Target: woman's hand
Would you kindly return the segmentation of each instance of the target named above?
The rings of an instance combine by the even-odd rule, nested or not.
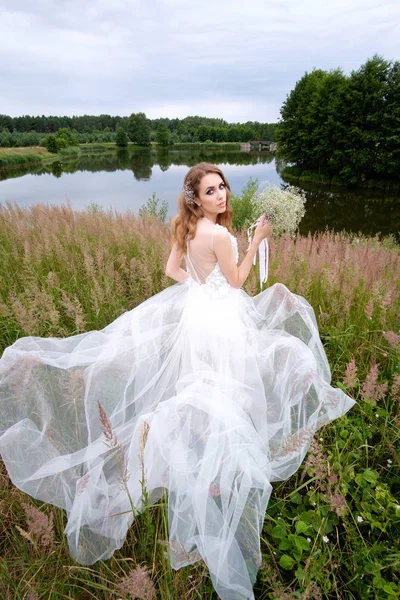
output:
[[[254,232],[254,239],[258,245],[262,240],[268,237],[272,234],[272,225],[270,221],[263,215],[262,215],[256,228]]]

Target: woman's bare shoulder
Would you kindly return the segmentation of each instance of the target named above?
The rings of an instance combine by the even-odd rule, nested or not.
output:
[[[214,237],[217,236],[223,239],[229,236],[229,230],[224,226],[217,223],[216,223],[214,227]]]

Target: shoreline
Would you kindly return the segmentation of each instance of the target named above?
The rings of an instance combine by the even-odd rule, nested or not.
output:
[[[14,147],[0,148],[0,172],[24,168],[32,166],[38,166],[54,162],[60,162],[77,157],[82,154],[86,154],[90,152],[115,152],[119,150],[140,150],[144,149],[153,150],[165,150],[165,151],[195,148],[224,149],[240,150],[240,144],[236,143],[229,144],[223,143],[214,143],[210,144],[200,143],[195,144],[191,143],[184,143],[166,147],[158,147],[154,142],[150,147],[145,147],[129,142],[127,146],[123,147],[119,147],[113,142],[92,142],[69,147],[57,153],[51,153],[43,146]],[[35,158],[34,162],[31,157]]]

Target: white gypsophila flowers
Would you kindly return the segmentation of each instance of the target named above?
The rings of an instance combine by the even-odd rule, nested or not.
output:
[[[305,213],[304,207],[306,200],[303,190],[294,186],[289,186],[284,190],[268,182],[264,182],[262,191],[257,191],[255,195],[253,204],[255,213],[254,217],[258,218],[263,212],[272,223],[274,236],[278,236],[284,232],[294,235],[295,234],[299,224]]]

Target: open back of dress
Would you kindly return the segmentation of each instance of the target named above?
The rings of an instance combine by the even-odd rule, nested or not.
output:
[[[205,284],[207,278],[215,268],[217,261],[213,248],[214,237],[216,225],[206,218],[198,220],[195,237],[191,240],[187,240],[186,266],[188,271],[195,281],[201,284]]]

